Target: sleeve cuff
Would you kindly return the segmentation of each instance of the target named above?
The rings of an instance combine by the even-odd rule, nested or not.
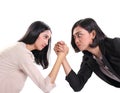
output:
[[[51,83],[51,78],[48,76],[47,76],[45,81],[46,83],[46,88],[45,93],[50,93],[50,91],[57,85],[55,83]]]

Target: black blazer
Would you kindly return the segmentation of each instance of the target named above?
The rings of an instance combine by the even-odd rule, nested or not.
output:
[[[120,82],[118,82],[108,77],[104,74],[103,74],[99,68],[99,66],[97,62],[93,59],[93,55],[89,52],[87,51],[83,51],[83,59],[81,64],[80,69],[77,74],[72,70],[70,72],[66,77],[66,79],[69,83],[71,87],[72,87],[74,91],[80,91],[84,86],[88,79],[91,77],[92,73],[93,72],[103,80],[109,84],[114,86],[116,87],[120,87]],[[100,42],[99,45],[101,51],[103,56],[103,63],[108,67],[110,71],[120,79],[120,38],[116,38],[112,39],[110,38],[106,38]]]

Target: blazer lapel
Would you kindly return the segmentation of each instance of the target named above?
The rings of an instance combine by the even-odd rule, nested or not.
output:
[[[114,70],[108,61],[105,57],[104,55],[102,57],[104,58],[102,60],[103,62],[109,69],[114,75],[120,79],[120,77]]]

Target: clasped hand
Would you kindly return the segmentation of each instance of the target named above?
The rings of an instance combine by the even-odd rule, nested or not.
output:
[[[63,55],[64,53],[65,57],[68,53],[69,49],[65,43],[64,41],[60,41],[56,43],[54,47],[54,50],[57,55],[62,54]]]

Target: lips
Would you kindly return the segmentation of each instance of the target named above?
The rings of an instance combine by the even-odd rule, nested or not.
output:
[[[78,44],[77,43],[77,47],[80,47],[82,45]]]
[[[42,50],[44,47],[46,46],[42,46]]]
[[[42,49],[45,48],[46,45],[42,45]]]

